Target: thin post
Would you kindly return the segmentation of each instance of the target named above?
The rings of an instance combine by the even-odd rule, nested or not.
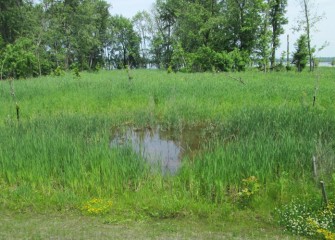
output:
[[[328,205],[328,200],[325,188],[325,185],[323,181],[320,181],[322,191],[323,199],[325,204]]]
[[[290,55],[289,50],[289,35],[287,35],[287,71],[290,65],[289,60],[289,53]]]
[[[17,119],[18,123],[20,119],[20,112],[19,114],[20,108],[19,106],[16,102],[16,111]]]
[[[314,178],[317,179],[317,171],[316,158],[317,157],[313,156],[313,161],[312,159],[313,163],[313,168]]]
[[[313,108],[315,106],[316,98],[318,90],[320,77],[319,72],[317,75],[315,86],[313,100]]]

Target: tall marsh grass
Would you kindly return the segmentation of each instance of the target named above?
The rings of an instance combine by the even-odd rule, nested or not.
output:
[[[220,203],[229,202],[240,191],[242,180],[251,176],[256,176],[261,186],[262,199],[275,202],[288,201],[293,196],[314,194],[317,190],[313,181],[311,160],[318,143],[333,146],[335,131],[335,85],[332,69],[320,69],[320,79],[316,105],[312,107],[315,84],[315,75],[307,73],[299,74],[292,72],[262,74],[257,72],[233,73],[247,84],[243,85],[223,74],[204,73],[200,74],[168,74],[158,71],[132,70],[133,79],[129,82],[126,71],[104,71],[92,74],[86,73],[75,79],[69,74],[61,77],[47,77],[15,81],[16,100],[20,106],[20,122],[16,121],[15,105],[10,96],[10,84],[1,81],[0,110],[0,188],[0,203],[4,206],[11,206],[11,202],[25,202],[31,207],[35,195],[42,205],[51,203],[69,205],[94,197],[113,197],[132,196],[129,205],[138,206],[139,196],[153,196],[162,207],[179,199],[177,210],[183,212],[189,203],[193,206],[200,202]],[[114,149],[110,147],[113,128],[126,126],[153,127],[158,124],[165,128],[182,129],[195,126],[208,129],[214,137],[204,143],[204,149],[193,157],[183,159],[183,166],[176,176],[170,177],[153,173],[147,163],[130,148],[124,147]]]

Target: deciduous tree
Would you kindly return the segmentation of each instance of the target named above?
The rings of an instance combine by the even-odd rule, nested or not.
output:
[[[153,24],[153,20],[149,13],[145,11],[143,11],[136,13],[136,14],[132,19],[134,29],[141,38],[140,50],[141,54],[141,61],[140,63],[142,67],[146,67],[149,62],[150,62],[149,51],[150,46],[153,36],[154,32],[153,28],[154,28]]]
[[[313,60],[313,54],[316,48],[312,46],[312,32],[317,30],[316,27],[317,23],[321,21],[323,17],[323,16],[318,14],[316,10],[317,8],[315,0],[297,0],[299,5],[301,9],[301,15],[302,17],[297,21],[297,25],[295,28],[296,31],[303,31],[304,35],[306,36],[308,52],[310,71],[313,71],[314,67]]]
[[[297,41],[296,46],[296,50],[294,53],[293,58],[293,62],[296,66],[298,71],[300,72],[306,67],[308,60],[309,51],[308,50],[308,39],[306,35],[301,35]]]
[[[114,66],[118,68],[123,68],[127,65],[134,67],[138,67],[139,59],[140,54],[139,53],[141,37],[135,32],[131,20],[120,15],[116,15],[111,17],[110,27],[111,29],[113,39],[111,49],[111,54],[113,61]]]
[[[272,29],[271,34],[271,56],[270,61],[271,65],[271,69],[274,69],[275,65],[276,51],[280,44],[280,40],[279,37],[284,33],[284,29],[283,26],[288,23],[288,21],[285,15],[286,15],[287,4],[287,0],[268,0],[269,8],[269,16],[270,24]]]

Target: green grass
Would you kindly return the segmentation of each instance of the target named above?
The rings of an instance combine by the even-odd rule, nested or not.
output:
[[[0,203],[2,209],[24,212],[29,211],[39,212],[45,210],[79,212],[83,203],[92,198],[112,199],[114,208],[105,216],[111,223],[129,219],[158,219],[196,216],[223,221],[236,212],[240,205],[240,193],[243,187],[243,179],[256,175],[261,190],[252,195],[245,207],[268,217],[275,207],[298,197],[302,199],[322,198],[313,180],[312,155],[319,156],[319,178],[327,182],[327,190],[332,193],[334,189],[332,178],[334,156],[328,152],[334,152],[335,120],[335,87],[334,70],[330,68],[320,68],[314,73],[302,73],[288,72],[263,74],[255,71],[248,71],[244,73],[229,73],[235,78],[243,79],[245,86],[224,73],[181,74],[169,74],[161,71],[133,70],[133,78],[130,82],[125,71],[102,71],[98,73],[82,73],[80,79],[73,78],[70,74],[60,77],[47,77],[14,81],[15,97],[11,96],[11,87],[8,81],[0,82]],[[178,130],[197,127],[210,132],[212,137],[204,143],[204,149],[193,157],[185,158],[182,167],[176,176],[166,176],[153,172],[145,161],[127,147],[110,149],[113,129],[131,126],[140,128],[157,126]],[[317,86],[316,105],[313,108],[313,97]],[[16,102],[20,108],[19,122],[16,113]]]
[[[244,214],[237,213],[233,219],[229,219],[224,222],[213,222],[206,219],[182,219],[178,218],[170,219],[166,219],[159,221],[154,220],[132,222],[126,221],[113,224],[107,224],[102,221],[100,217],[92,217],[82,216],[70,213],[64,214],[55,213],[47,215],[41,214],[33,215],[28,213],[22,214],[3,213],[0,222],[0,238],[3,239],[98,239],[197,239],[208,239],[217,240],[222,239],[243,240],[275,239],[292,240],[305,238],[295,237],[281,232],[280,229],[273,228],[270,224],[262,223],[256,215],[250,213],[246,220]],[[242,225],[237,225],[236,221],[249,223]]]

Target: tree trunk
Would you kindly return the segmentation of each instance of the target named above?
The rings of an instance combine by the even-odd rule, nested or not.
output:
[[[289,53],[290,55],[289,51],[290,47],[289,49],[289,35],[287,35],[287,67],[286,65],[288,71],[290,65],[289,60]]]
[[[310,32],[310,21],[308,12],[308,8],[306,0],[304,0],[304,9],[306,21],[306,29],[307,37],[308,51],[309,57],[310,71],[313,71],[313,65],[312,60],[313,62],[312,55],[311,47]]]

